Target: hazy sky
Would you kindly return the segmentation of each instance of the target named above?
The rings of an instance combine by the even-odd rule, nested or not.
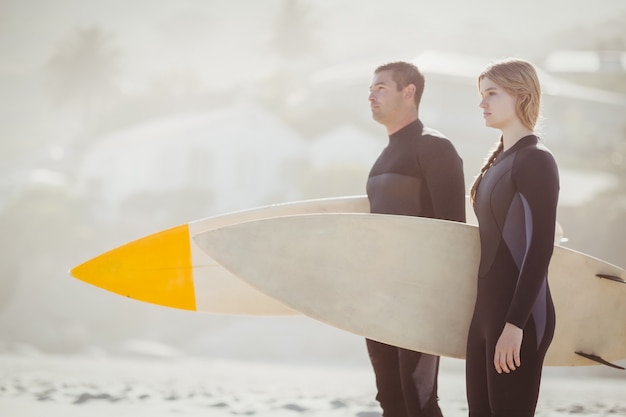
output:
[[[96,25],[111,34],[114,43],[123,53],[124,72],[128,82],[139,82],[150,74],[189,70],[195,71],[207,78],[241,78],[269,63],[267,46],[279,13],[288,0],[179,0],[175,1],[125,0],[92,1],[80,0],[0,0],[0,74],[35,70],[44,64],[56,46],[76,28]],[[500,50],[509,55],[520,55],[547,36],[572,27],[589,27],[601,20],[626,13],[626,0],[529,0],[525,1],[481,0],[426,1],[406,0],[379,1],[367,0],[308,0],[298,3],[308,12],[322,56],[330,62],[385,58],[410,59],[424,47],[483,51]]]

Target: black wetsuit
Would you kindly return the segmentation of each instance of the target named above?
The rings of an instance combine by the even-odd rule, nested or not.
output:
[[[514,146],[499,155],[483,177],[477,190],[474,207],[479,223],[481,247],[477,299],[468,338],[466,363],[467,393],[471,417],[484,416],[532,416],[536,406],[544,357],[554,334],[555,314],[547,279],[548,266],[553,251],[559,183],[558,170],[553,156],[538,140],[535,135],[521,138]],[[496,343],[507,321],[524,330],[521,351],[521,366],[510,373],[497,374],[493,362]]]
[[[367,192],[372,213],[419,216],[465,222],[465,190],[462,161],[451,142],[438,132],[425,128],[420,121],[416,120],[390,136],[388,146],[384,149],[372,168],[367,183]],[[442,416],[437,401],[437,380],[439,357],[407,350],[367,339],[368,352],[376,375],[377,399],[381,405],[384,417]],[[413,331],[407,327],[406,332]]]

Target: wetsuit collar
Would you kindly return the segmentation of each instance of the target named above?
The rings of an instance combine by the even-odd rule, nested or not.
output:
[[[422,122],[418,119],[416,119],[399,130],[388,136],[390,141],[394,140],[403,140],[407,138],[413,138],[421,136],[423,131],[423,126]]]
[[[531,134],[521,138],[512,146],[501,154],[502,156],[507,155],[527,146],[536,145],[538,142],[538,138],[535,134]]]

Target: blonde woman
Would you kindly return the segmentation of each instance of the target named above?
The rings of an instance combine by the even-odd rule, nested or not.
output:
[[[501,131],[500,140],[474,182],[470,192],[479,225],[481,248],[477,299],[468,337],[466,369],[469,416],[534,416],[537,401],[544,357],[553,337],[555,325],[555,313],[547,278],[548,267],[553,251],[559,184],[558,170],[554,157],[534,132],[539,116],[541,91],[536,71],[529,62],[518,59],[508,59],[491,64],[477,77],[481,99],[480,105],[487,126]]]

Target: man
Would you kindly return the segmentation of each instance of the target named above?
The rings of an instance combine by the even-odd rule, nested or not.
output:
[[[393,62],[376,68],[370,87],[369,98],[373,119],[385,126],[389,137],[389,142],[372,167],[367,182],[367,193],[372,213],[418,216],[465,222],[465,188],[462,161],[451,142],[439,132],[424,127],[419,118],[419,108],[424,86],[424,77],[415,65],[405,62]],[[382,408],[384,417],[442,417],[438,403],[437,382],[440,357],[412,351],[367,339],[367,348],[375,374],[378,392],[376,397]]]

